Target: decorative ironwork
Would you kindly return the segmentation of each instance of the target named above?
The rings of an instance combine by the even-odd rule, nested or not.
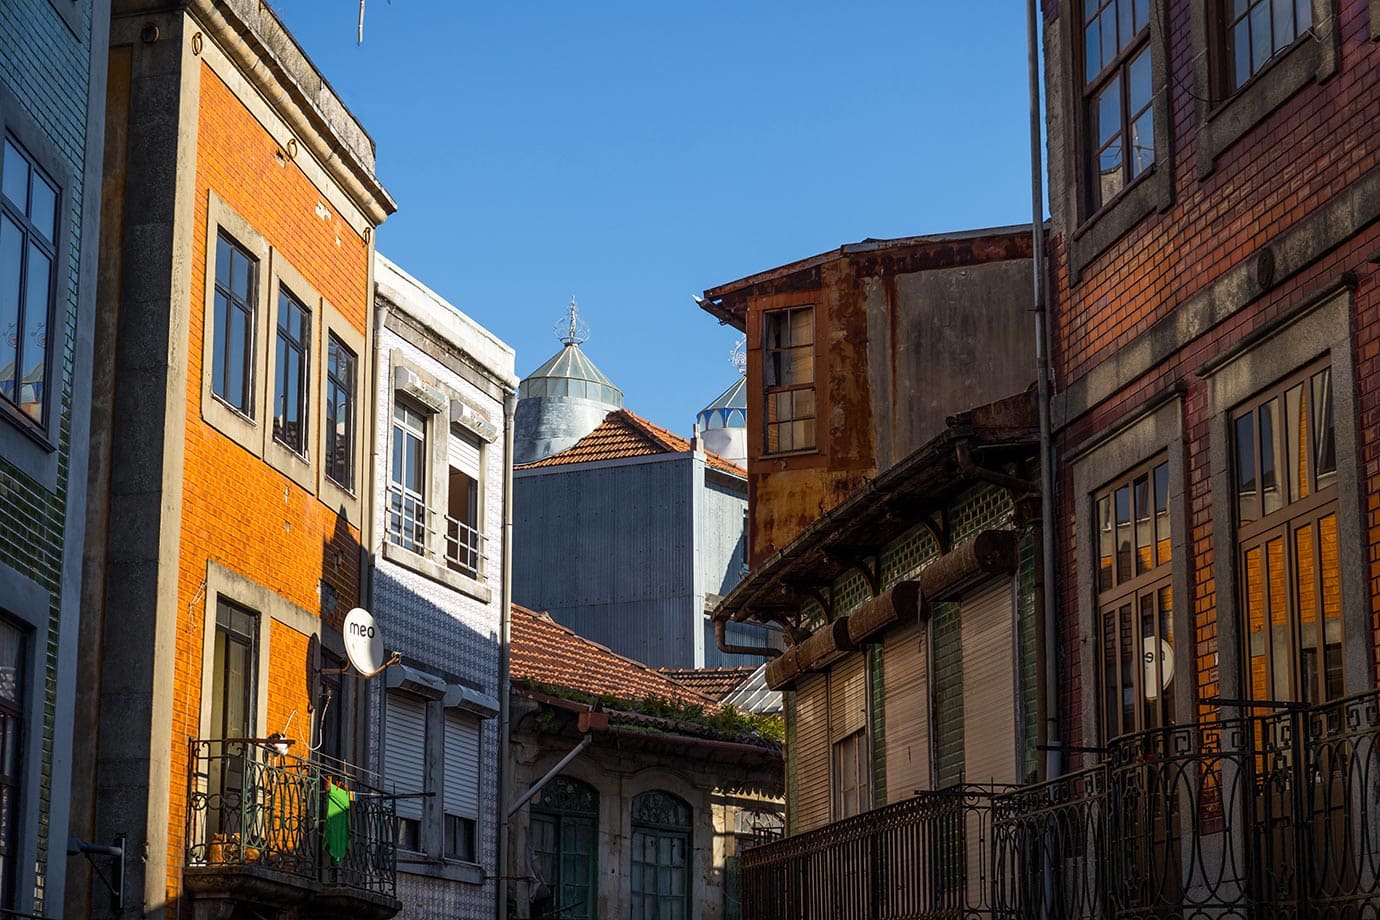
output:
[[[256,866],[332,887],[341,886],[392,896],[395,890],[396,866],[394,843],[397,834],[393,799],[367,783],[356,768],[305,760],[277,752],[273,745],[254,740],[192,740],[189,761],[185,866],[215,868]],[[328,811],[327,798],[333,786],[349,790],[348,808]]]
[[[1044,918],[1048,920],[1375,920],[1380,917],[1380,696],[1371,692],[1314,707],[1275,707],[1275,711],[1135,733],[1112,741],[1103,761],[1045,783],[1009,789],[961,788],[952,792],[930,792],[809,832],[743,852],[743,915],[772,920],[831,918]]]
[[[691,824],[691,808],[686,802],[678,797],[666,792],[654,790],[635,797],[632,806],[632,820],[634,824],[677,829],[688,828]]]
[[[548,782],[542,789],[532,806],[546,810],[570,814],[597,815],[598,805],[598,793],[593,787],[581,781],[564,776],[557,776]]]

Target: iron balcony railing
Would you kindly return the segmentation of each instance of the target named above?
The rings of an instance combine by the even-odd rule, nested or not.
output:
[[[482,531],[427,505],[425,500],[395,483],[390,483],[387,490],[387,507],[385,517],[385,531],[389,542],[476,580],[484,581],[484,562],[489,558],[486,550],[488,538]]]
[[[393,897],[396,885],[396,822],[393,797],[382,793],[358,768],[280,754],[272,744],[253,739],[192,740],[189,765],[185,865],[189,868],[221,869],[247,867],[267,869],[320,884],[324,888],[345,887]]]
[[[1104,761],[1045,783],[1006,790],[972,788],[920,795],[820,829],[743,853],[744,916],[769,920],[813,920],[817,918],[1045,918],[1051,920],[1145,920],[1196,918],[1243,920],[1373,920],[1380,917],[1380,698],[1373,692],[1314,707],[1283,706],[1267,712],[1132,734],[1111,743]]]

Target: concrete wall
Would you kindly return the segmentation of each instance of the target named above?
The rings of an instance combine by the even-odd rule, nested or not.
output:
[[[0,906],[40,913],[61,908],[68,860],[65,853],[72,760],[73,713],[78,685],[77,650],[89,435],[89,416],[96,263],[109,12],[109,0],[17,0],[0,5],[0,137],[10,136],[60,187],[53,278],[54,301],[47,329],[47,424],[35,440],[8,411],[0,418],[0,616],[22,632],[21,739],[18,761],[19,793],[15,806],[14,901]]]
[[[513,388],[512,351],[410,278],[382,265],[377,273],[384,326],[376,331],[381,359],[372,403],[377,421],[373,453],[382,460],[374,468],[376,501],[371,511],[374,560],[370,608],[383,629],[387,647],[403,653],[405,663],[451,682],[462,682],[495,699],[500,695],[498,649],[501,614],[503,491],[505,468],[502,436],[482,448],[481,530],[488,538],[482,579],[474,581],[423,567],[420,560],[387,544],[385,517],[395,366],[407,366],[480,410],[486,420],[501,433],[504,427],[503,392]],[[442,865],[400,864],[397,897],[404,905],[399,917],[415,920],[433,917],[489,917],[494,912],[495,884],[481,879],[496,872],[497,824],[490,806],[498,797],[499,748],[497,719],[486,719],[481,727],[480,802],[477,866],[448,862]],[[381,736],[385,698],[383,678],[370,681],[370,749],[373,768],[383,769]],[[430,438],[449,437],[449,418],[438,415],[427,431]],[[464,355],[486,355],[488,367],[462,360]]]

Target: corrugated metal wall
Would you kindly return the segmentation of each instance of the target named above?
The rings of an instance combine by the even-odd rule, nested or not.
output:
[[[705,591],[725,596],[739,583],[745,558],[744,515],[747,506],[746,481],[732,480],[706,469],[704,494],[701,504],[701,518],[698,534],[700,555],[701,581]]]
[[[696,608],[692,585],[691,462],[689,456],[638,464],[520,473],[514,477],[513,595],[516,602],[533,609],[546,610],[559,622],[623,654],[655,666],[693,666],[695,629],[700,629],[703,611]]]

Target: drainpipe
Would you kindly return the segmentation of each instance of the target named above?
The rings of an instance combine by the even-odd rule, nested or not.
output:
[[[516,393],[509,390],[504,397],[504,463],[501,586],[499,689],[499,803],[507,803],[511,798],[512,778],[508,760],[510,741],[510,659],[512,584],[511,574],[514,417],[517,400]],[[504,813],[500,808],[497,839],[496,920],[507,920],[507,889],[509,870],[510,813]]]
[[[1044,653],[1046,778],[1051,780],[1063,773],[1063,762],[1057,712],[1057,660],[1058,656],[1057,593],[1055,584],[1056,554],[1054,453],[1051,414],[1051,377],[1046,310],[1041,136],[1038,10],[1036,0],[1027,0],[1027,20],[1033,265],[1032,276],[1040,435],[1042,593],[1042,617]]]
[[[715,618],[714,624],[716,643],[719,649],[728,654],[737,654],[759,656],[773,658],[780,656],[781,651],[773,647],[765,646],[747,646],[731,644],[727,641],[726,632],[726,623],[723,619]]]

